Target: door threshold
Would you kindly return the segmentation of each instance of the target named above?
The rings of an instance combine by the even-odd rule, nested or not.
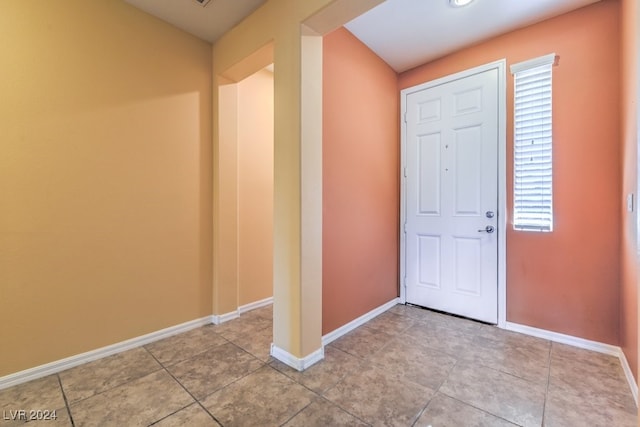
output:
[[[497,324],[483,321],[447,312],[435,309],[414,304],[406,302],[405,301],[404,305],[413,307],[421,309],[440,314],[461,319],[466,320],[472,321],[480,324],[492,326],[497,326]]]

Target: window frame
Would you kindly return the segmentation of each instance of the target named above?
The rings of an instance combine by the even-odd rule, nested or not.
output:
[[[513,229],[517,231],[552,232],[554,227],[553,194],[553,67],[556,63],[557,57],[555,53],[546,55],[511,65],[510,69],[513,76],[513,218]],[[525,107],[525,89],[518,87],[518,78],[524,79],[523,84],[533,85],[536,92],[528,94]],[[523,126],[519,126],[518,116],[527,115],[519,123],[528,122],[534,131],[523,132]],[[531,169],[524,171],[525,162],[521,157],[531,155]],[[523,207],[528,196],[529,200],[536,197],[540,199],[532,203],[528,209]],[[534,189],[526,190],[525,178],[533,180]],[[525,145],[525,140],[531,140],[531,144],[540,144],[536,149]],[[535,79],[532,75],[539,77],[548,74],[544,81]],[[523,137],[522,133],[528,133],[528,137]]]

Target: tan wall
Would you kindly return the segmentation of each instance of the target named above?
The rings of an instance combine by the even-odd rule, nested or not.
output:
[[[211,314],[211,179],[211,46],[120,1],[59,0],[54,2],[0,1],[0,152],[0,343],[0,376],[70,356]]]
[[[238,103],[238,244],[238,279],[239,305],[247,304],[271,297],[273,293],[273,121],[273,73],[262,70],[237,83]]]
[[[399,98],[396,73],[346,29],[342,28],[324,36],[323,80],[323,334],[330,332],[398,296],[399,164]]]
[[[508,65],[553,52],[559,55],[561,64],[553,69],[554,147],[554,232],[538,233],[514,231],[508,217],[507,244],[507,320],[513,322],[615,345],[619,342],[620,214],[623,205],[620,196],[620,155],[619,16],[619,2],[607,0],[479,44],[400,75],[401,89],[505,57]],[[509,74],[507,82],[507,213],[512,213],[512,150],[513,128],[513,79]]]
[[[637,0],[621,0],[621,99],[622,175],[622,188],[620,196],[622,201],[621,258],[620,328],[620,343],[637,381],[638,377],[638,261],[637,231],[638,187],[637,179],[638,153],[637,148],[640,141],[638,137],[638,50],[640,46],[637,39],[640,9]],[[629,213],[624,208],[624,201],[629,193],[634,193],[635,213]]]

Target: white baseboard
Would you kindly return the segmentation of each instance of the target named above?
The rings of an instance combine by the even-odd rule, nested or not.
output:
[[[370,320],[395,306],[400,303],[400,298],[396,298],[378,307],[350,322],[327,334],[322,337],[323,346],[325,346],[353,330],[364,324]]]
[[[540,338],[546,339],[550,341],[561,343],[576,347],[614,356],[618,356],[619,352],[619,347],[564,334],[515,323],[509,322],[507,321],[504,329]]]
[[[272,342],[270,352],[271,356],[299,371],[303,371],[324,358],[324,346],[303,358],[299,358],[284,350],[278,347]]]
[[[620,347],[612,345],[589,340],[564,334],[528,326],[510,322],[506,322],[504,329],[568,345],[597,352],[617,357],[620,361],[628,383],[636,403],[638,406],[638,386],[630,368],[628,362],[624,353]]]
[[[634,377],[627,359],[624,353],[620,347],[620,351],[618,356],[621,362],[623,370],[625,374],[628,383],[631,389],[636,405],[638,407],[638,385]]]
[[[23,383],[66,370],[76,366],[151,343],[168,337],[194,329],[212,323],[214,316],[209,316],[202,318],[187,322],[144,335],[100,348],[59,360],[32,368],[14,373],[6,376],[0,377],[0,390]]]
[[[322,348],[307,356],[301,359],[278,347],[272,343],[271,348],[271,356],[277,359],[298,371],[302,371],[306,369],[324,358],[324,347],[335,340],[346,334],[393,307],[399,303],[400,298],[396,298],[384,304],[363,315],[343,326],[327,334],[322,337]]]
[[[240,315],[239,310],[236,310],[231,312],[220,315],[212,315],[211,318],[213,324],[218,325],[225,322],[238,318]]]
[[[269,297],[262,300],[257,301],[244,305],[243,305],[238,308],[238,313],[243,314],[249,311],[260,308],[268,306],[273,304],[273,297]]]
[[[252,310],[264,307],[273,304],[273,297],[268,298],[251,303],[238,307],[238,309],[231,312],[220,315],[212,315],[212,323],[217,325],[237,318],[241,315]]]

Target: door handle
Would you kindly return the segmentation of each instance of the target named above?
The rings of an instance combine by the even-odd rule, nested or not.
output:
[[[478,230],[478,232],[494,233],[495,229],[493,226],[489,225],[488,225],[483,229]]]

